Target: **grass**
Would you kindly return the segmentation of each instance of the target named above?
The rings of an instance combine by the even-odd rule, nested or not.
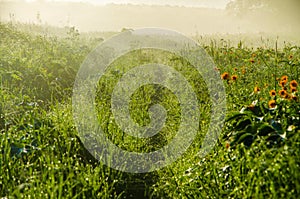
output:
[[[293,80],[299,81],[300,47],[287,44],[280,48],[263,46],[252,48],[240,44],[236,47],[221,43],[217,45],[213,42],[203,47],[212,58],[220,75],[227,71],[229,78],[224,80],[227,96],[227,109],[226,122],[216,146],[207,156],[201,158],[198,154],[204,134],[207,130],[210,118],[210,107],[208,91],[202,77],[185,61],[169,53],[146,50],[135,51],[115,61],[98,84],[97,110],[99,114],[99,122],[108,137],[118,146],[129,151],[148,152],[162,147],[174,137],[179,125],[180,110],[178,101],[171,91],[158,85],[146,85],[138,89],[131,97],[130,108],[131,118],[141,126],[149,124],[150,118],[147,111],[152,104],[159,103],[166,108],[168,115],[165,126],[162,131],[152,138],[138,139],[123,133],[115,122],[110,108],[111,90],[121,76],[136,65],[152,62],[165,63],[183,74],[195,91],[200,105],[201,119],[198,135],[190,147],[182,157],[172,164],[160,170],[144,174],[129,174],[112,169],[95,160],[84,147],[78,136],[72,116],[71,100],[73,83],[80,65],[91,50],[101,41],[95,37],[88,38],[82,37],[73,29],[68,30],[65,37],[58,37],[51,35],[31,34],[12,25],[0,23],[0,30],[0,112],[0,144],[1,148],[0,159],[0,196],[10,198],[189,198],[298,198],[300,187],[300,129],[299,125],[300,109],[298,92],[290,92],[289,83]],[[285,75],[289,79],[280,87],[280,78]],[[279,96],[279,91],[286,88],[288,96]],[[276,108],[270,108],[268,104],[270,100],[275,100]],[[274,89],[276,96],[270,96],[269,92]],[[237,80],[229,79],[236,74]]]

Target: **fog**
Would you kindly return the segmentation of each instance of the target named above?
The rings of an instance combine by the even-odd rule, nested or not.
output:
[[[199,3],[197,7],[191,7],[193,1],[188,1],[187,7],[180,5],[154,5],[114,4],[98,5],[80,2],[51,2],[42,0],[33,2],[26,2],[20,0],[16,1],[0,1],[0,20],[14,22],[19,21],[27,23],[35,23],[43,25],[52,25],[61,27],[70,26],[75,26],[80,32],[97,31],[120,31],[124,28],[130,28],[157,27],[175,30],[190,35],[220,34],[255,33],[290,34],[299,35],[299,19],[297,14],[291,14],[289,10],[285,9],[286,13],[282,13],[278,16],[270,15],[263,12],[252,14],[238,16],[224,8],[217,8],[199,7]],[[224,0],[219,0],[217,6],[224,7]],[[201,3],[208,1],[205,0]]]

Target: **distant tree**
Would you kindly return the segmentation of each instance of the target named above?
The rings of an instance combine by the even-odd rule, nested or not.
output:
[[[298,0],[233,0],[227,4],[226,9],[231,13],[237,16],[245,16],[252,13],[264,12],[271,13],[275,15],[279,15],[281,14],[285,15],[289,15],[293,17],[299,17],[300,1]]]
[[[253,21],[257,23],[263,24],[269,27],[275,28],[278,30],[286,28],[290,29],[290,31],[300,31],[300,11],[299,13],[300,7],[300,0],[233,0],[227,4],[226,9],[230,14],[240,18],[245,18]]]
[[[234,1],[230,1],[226,6],[226,10],[233,14],[237,16],[242,16],[246,14],[249,14],[249,12],[253,12],[255,10],[262,9],[260,8],[265,7],[263,0],[232,0]]]

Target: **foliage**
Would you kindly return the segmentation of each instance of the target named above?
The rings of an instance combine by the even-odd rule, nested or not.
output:
[[[99,121],[108,137],[117,145],[127,150],[152,151],[166,144],[176,132],[179,117],[178,102],[169,90],[153,85],[147,85],[137,90],[132,97],[131,106],[131,115],[137,123],[144,125],[149,123],[148,107],[153,103],[161,103],[169,112],[166,129],[153,139],[136,142],[133,138],[124,136],[113,120],[113,115],[109,109],[111,90],[123,73],[138,64],[152,62],[162,62],[175,68],[188,79],[198,96],[202,120],[199,125],[199,134],[187,152],[178,160],[166,168],[148,174],[128,174],[107,167],[93,158],[86,150],[79,138],[72,118],[71,93],[76,73],[85,56],[100,42],[99,38],[82,38],[74,27],[66,31],[67,37],[56,37],[52,35],[31,34],[27,31],[22,31],[10,24],[0,24],[0,169],[0,197],[17,198],[174,198],[298,198],[300,187],[300,138],[299,119],[300,115],[298,84],[293,91],[290,87],[292,80],[299,82],[300,46],[285,45],[282,49],[262,47],[256,48],[248,48],[241,42],[235,47],[222,43],[218,46],[213,43],[203,46],[214,61],[226,87],[228,112],[222,136],[213,151],[204,158],[200,158],[198,153],[203,137],[207,130],[210,118],[210,107],[208,91],[202,79],[186,61],[165,52],[154,53],[150,50],[140,50],[114,62],[98,85],[97,108],[99,115]],[[279,95],[280,90],[286,90],[287,95]],[[273,89],[276,95],[269,95]],[[287,77],[282,84],[283,76]]]
[[[278,29],[278,27],[282,27],[285,33],[290,31],[293,33],[300,31],[298,24],[298,20],[300,16],[298,10],[300,3],[298,0],[288,0],[284,1],[280,0],[234,0],[229,2],[226,6],[226,11],[231,15],[251,21],[255,24],[260,24],[266,29],[273,31]]]
[[[281,143],[287,139],[291,139],[296,132],[300,130],[299,123],[300,114],[299,111],[300,110],[299,103],[296,101],[289,102],[280,99],[277,103],[276,108],[269,108],[265,102],[255,102],[255,105],[250,106],[244,109],[244,108],[239,112],[234,114],[227,119],[228,131],[231,132],[227,135],[233,137],[232,141],[230,145],[233,146],[239,143],[244,143],[244,145],[249,147],[255,140],[263,138],[267,141],[267,146],[280,146]]]
[[[292,11],[289,9],[299,6],[299,1],[295,0],[288,0],[284,1],[278,0],[233,0],[227,4],[227,9],[233,11],[238,12],[241,14],[246,11],[247,12],[253,12],[261,10],[264,11],[268,11],[268,10],[275,13],[281,12]],[[297,10],[292,10],[295,11]]]

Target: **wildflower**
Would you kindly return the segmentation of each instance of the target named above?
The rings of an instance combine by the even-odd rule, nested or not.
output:
[[[253,104],[251,104],[247,107],[252,111],[254,111],[255,107],[255,105]]]
[[[254,86],[254,93],[258,93],[260,90],[260,88],[256,86],[255,88]]]
[[[290,99],[291,97],[287,92],[286,95],[283,97],[286,99]]]
[[[285,98],[287,94],[286,90],[281,90],[280,89],[279,94],[282,98]]]
[[[246,70],[244,69],[242,69],[242,74],[245,74],[246,72]]]
[[[238,77],[237,75],[232,75],[231,79],[234,81],[236,81]]]
[[[290,90],[291,94],[292,93],[297,91],[297,88],[295,87],[291,87]]]
[[[285,76],[282,76],[280,80],[283,81],[287,82],[288,80],[288,76],[284,75]]]
[[[252,103],[250,104],[255,106],[258,102],[258,100],[256,100],[252,102]]]
[[[297,99],[297,96],[291,95],[290,98],[292,100],[297,101],[298,97]]]
[[[289,59],[292,59],[293,57],[293,55],[289,55]]]
[[[282,80],[279,82],[279,84],[281,87],[285,87],[286,81]]]
[[[271,97],[277,96],[276,95],[276,91],[275,90],[271,90],[269,93]]]
[[[230,147],[230,143],[226,142],[225,147],[227,149],[231,148]]]
[[[252,59],[250,59],[250,62],[252,63],[256,62]]]
[[[298,85],[297,81],[296,80],[292,80],[290,83],[290,87],[297,87]]]
[[[235,67],[234,70],[235,71],[239,70]]]
[[[268,103],[269,108],[275,108],[276,106],[276,101],[274,100],[270,100]]]
[[[228,80],[230,77],[229,73],[225,72],[221,75],[221,79],[226,80]]]
[[[291,125],[290,125],[287,129],[287,131],[292,131],[297,128],[295,127],[297,126]]]

